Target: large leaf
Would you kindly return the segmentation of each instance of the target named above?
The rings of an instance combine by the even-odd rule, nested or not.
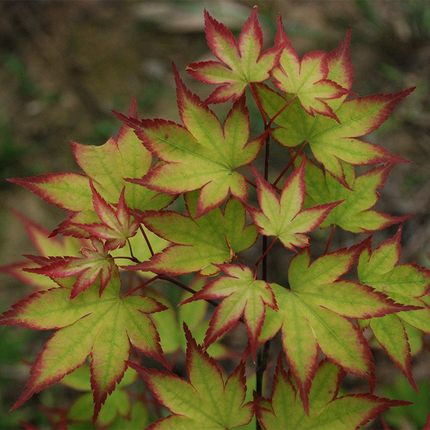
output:
[[[132,269],[147,270],[157,273],[172,274],[181,274],[199,271],[203,274],[211,274],[220,270],[214,265],[228,262],[233,258],[234,254],[250,247],[255,241],[257,236],[255,227],[246,225],[245,210],[241,203],[236,200],[230,200],[227,204],[223,214],[218,208],[212,210],[204,216],[196,218],[197,209],[196,194],[186,196],[190,216],[185,216],[176,212],[169,211],[144,213],[143,221],[147,228],[173,244],[162,252],[155,255],[148,261],[132,267]]]
[[[272,283],[279,310],[275,312],[268,308],[261,336],[262,340],[269,339],[280,330],[284,350],[294,376],[297,382],[304,405],[308,407],[308,394],[318,357],[318,346],[329,359],[351,372],[363,376],[372,377],[373,363],[369,347],[360,330],[349,318],[364,318],[389,314],[403,309],[401,305],[397,305],[383,294],[372,289],[354,282],[338,279],[350,270],[358,250],[356,247],[324,255],[312,263],[307,249],[292,259],[288,272],[290,290]]]
[[[341,370],[336,366],[325,361],[318,369],[309,396],[309,413],[305,414],[302,404],[294,386],[281,366],[277,368],[271,402],[259,401],[258,418],[264,430],[318,430],[352,430],[357,429],[379,415],[383,411],[391,407],[404,405],[404,402],[380,398],[370,394],[358,394],[339,397],[338,392],[341,376]]]
[[[305,178],[307,195],[306,205],[310,206],[326,204],[335,201],[343,201],[332,210],[321,224],[322,228],[332,225],[336,225],[347,231],[355,233],[365,232],[383,229],[391,225],[404,221],[406,217],[392,216],[372,209],[377,202],[379,197],[378,190],[383,186],[390,171],[390,166],[377,167],[357,177],[352,166],[344,165],[346,184],[342,184],[329,173],[325,173],[313,163],[307,162]]]
[[[12,309],[3,314],[0,323],[4,325],[15,325],[41,330],[58,329],[47,342],[32,367],[30,378],[24,391],[13,407],[14,409],[20,406],[34,394],[58,382],[66,375],[84,363],[88,356],[91,356],[91,376],[95,408],[93,416],[97,416],[103,403],[108,395],[122,378],[127,366],[130,350],[130,343],[143,353],[164,363],[156,329],[148,314],[162,310],[164,306],[152,299],[140,296],[131,296],[119,297],[120,281],[117,273],[100,298],[96,288],[91,288],[72,300],[68,299],[71,291],[67,288],[57,288],[38,292],[17,303]]]
[[[148,430],[187,430],[194,429],[217,430],[228,430],[247,424],[253,416],[253,409],[250,403],[244,404],[246,391],[244,364],[239,365],[227,380],[222,376],[222,371],[218,365],[203,349],[199,347],[186,328],[186,334],[188,343],[187,352],[187,369],[189,381],[185,381],[174,374],[153,370],[144,369],[136,364],[133,365],[140,373],[158,401],[168,408],[172,414],[157,421],[148,428]]]
[[[164,161],[151,170],[143,179],[134,181],[158,191],[175,194],[201,189],[198,204],[198,214],[202,215],[220,204],[230,193],[242,200],[246,198],[247,188],[244,176],[237,172],[238,168],[253,162],[259,151],[263,140],[259,139],[249,142],[249,119],[244,97],[234,104],[222,126],[213,112],[195,95],[187,89],[176,71],[177,95],[179,112],[184,126],[165,120],[142,120],[137,132],[148,149]]]
[[[272,135],[281,144],[288,147],[295,147],[307,141],[315,158],[331,173],[340,180],[344,180],[343,162],[355,165],[364,165],[382,162],[394,162],[399,160],[381,147],[364,141],[359,138],[368,134],[377,129],[384,122],[395,107],[402,99],[412,92],[412,88],[395,94],[370,96],[351,99],[344,102],[335,112],[339,122],[324,116],[311,116],[306,113],[298,100],[291,100],[291,95],[287,99],[263,84],[258,84],[256,87],[261,104],[269,117],[273,117],[281,111],[288,102],[290,104],[273,120],[278,127],[273,130]]]
[[[406,311],[380,318],[375,318],[370,321],[370,325],[377,340],[395,363],[400,367],[412,385],[416,387],[411,370],[411,359],[410,346],[407,326],[410,325],[425,333],[430,333],[430,306],[423,296],[427,293],[430,283],[430,272],[424,268],[411,264],[399,264],[401,248],[401,227],[393,237],[382,242],[373,252],[369,241],[367,247],[363,249],[359,259],[358,274],[360,281],[387,295],[398,302],[406,305],[420,307],[424,309]]]
[[[261,82],[269,78],[269,73],[276,63],[279,51],[278,47],[269,49],[262,53],[263,37],[257,14],[257,10],[255,7],[244,25],[237,42],[229,29],[212,17],[209,13],[205,12],[205,27],[206,37],[209,47],[213,53],[220,61],[208,61],[193,63],[188,66],[187,71],[195,78],[206,83],[220,85],[207,99],[207,103],[218,103],[231,99],[236,100],[243,94],[247,85],[253,82]]]
[[[319,226],[339,203],[339,202],[325,204],[303,210],[303,205],[305,197],[305,182],[304,178],[305,166],[304,160],[300,167],[291,174],[286,182],[279,198],[278,197],[274,188],[268,183],[255,171],[255,175],[257,180],[257,194],[260,210],[251,209],[251,215],[261,234],[268,236],[273,236],[278,237],[284,246],[293,250],[297,247],[304,247],[309,245],[309,239],[306,234]]]
[[[340,98],[349,91],[333,80],[328,79],[329,69],[329,63],[327,54],[321,51],[307,52],[301,60],[296,51],[289,40],[283,28],[281,18],[278,23],[277,41],[277,45],[282,47],[282,51],[279,59],[279,64],[273,69],[271,73],[277,87],[282,91],[288,94],[297,97],[305,111],[312,116],[318,113],[338,120],[330,105],[326,101]]]
[[[258,338],[264,321],[266,305],[277,311],[277,304],[270,286],[267,282],[260,280],[256,280],[253,273],[247,266],[239,265],[221,265],[220,267],[224,273],[223,276],[205,285],[203,289],[184,302],[185,303],[196,300],[215,299],[223,299],[221,303],[217,306],[210,323],[205,339],[205,345],[208,346],[224,333],[235,326],[243,315],[248,332],[250,347],[252,353],[255,359]]]

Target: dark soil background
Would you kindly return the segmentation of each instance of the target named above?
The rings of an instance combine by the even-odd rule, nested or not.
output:
[[[172,60],[183,71],[188,63],[208,57],[203,30],[203,13],[204,7],[237,32],[254,4],[258,3],[267,41],[274,36],[276,15],[281,12],[288,33],[300,52],[312,49],[331,49],[339,43],[348,27],[353,29],[352,56],[355,72],[355,91],[361,95],[383,92],[394,92],[413,85],[418,88],[395,112],[393,116],[371,139],[412,162],[395,167],[382,193],[378,208],[394,215],[414,214],[405,224],[403,242],[403,259],[426,266],[430,265],[430,103],[429,99],[430,73],[430,0],[298,0],[236,1],[232,0],[146,1],[3,1],[0,8],[0,264],[12,263],[23,254],[33,252],[23,228],[11,213],[10,208],[16,208],[50,228],[60,219],[60,213],[29,193],[6,182],[5,178],[76,169],[69,147],[69,141],[100,145],[120,126],[110,110],[125,111],[132,97],[137,97],[140,114],[148,117],[157,116],[176,119],[175,91],[171,70]],[[41,338],[24,329],[0,328],[0,430],[20,428],[19,421],[39,419],[35,401],[12,414],[6,413],[27,378],[28,368],[24,362],[32,361],[40,347]],[[422,386],[419,406],[409,408],[389,419],[393,429],[419,429],[426,411],[430,410],[430,354],[425,350],[414,359],[414,374]],[[413,396],[397,370],[381,354],[377,354],[380,378],[384,383],[385,392],[403,398]],[[1,276],[0,312],[30,290],[6,276]],[[273,257],[271,262],[273,274],[279,272],[286,263]],[[190,86],[202,96],[209,91],[187,78]],[[337,246],[348,240],[340,234]],[[395,230],[389,230],[376,235],[381,238]]]

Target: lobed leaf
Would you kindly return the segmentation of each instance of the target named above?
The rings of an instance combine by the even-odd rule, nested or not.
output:
[[[219,367],[202,348],[198,346],[185,326],[188,344],[187,351],[187,369],[189,382],[182,379],[174,374],[153,370],[145,369],[134,363],[130,364],[140,373],[157,400],[170,410],[172,415],[158,420],[147,429],[155,430],[203,428],[213,430],[222,430],[231,429],[248,423],[254,414],[250,403],[244,404],[246,389],[243,364],[239,365],[227,380],[225,380]]]
[[[263,38],[262,30],[257,15],[257,9],[255,6],[244,25],[237,41],[229,29],[221,23],[214,19],[209,13],[205,11],[205,30],[208,46],[219,61],[207,61],[192,63],[187,67],[187,71],[195,78],[205,83],[220,85],[207,99],[205,103],[220,103],[230,99],[237,100],[242,96],[248,84],[255,82],[261,82],[269,78],[269,73],[276,64],[279,54],[279,48],[275,47],[262,52]]]
[[[377,340],[390,357],[399,367],[408,379],[412,386],[416,387],[411,370],[411,348],[407,329],[409,325],[425,333],[430,333],[430,311],[429,306],[424,297],[430,286],[430,272],[422,267],[410,264],[399,264],[401,249],[401,227],[393,237],[383,242],[372,252],[370,240],[360,254],[358,266],[358,276],[361,282],[387,295],[402,304],[411,308],[395,315],[390,315],[383,318],[371,319],[370,326]]]
[[[196,219],[197,207],[196,195],[187,195],[189,217],[172,211],[156,212],[146,212],[142,220],[148,229],[173,244],[160,253],[156,254],[148,261],[127,268],[133,270],[142,270],[174,275],[193,272],[199,272],[203,274],[211,274],[218,271],[216,264],[221,264],[230,261],[236,253],[248,248],[255,242],[257,234],[254,226],[246,225],[245,210],[240,202],[236,200],[229,200],[223,213],[217,208]]]
[[[292,429],[309,430],[313,429],[324,430],[336,430],[357,429],[371,420],[388,408],[403,405],[408,403],[376,397],[370,394],[358,394],[339,397],[338,392],[341,376],[340,369],[331,363],[323,362],[318,369],[309,396],[309,414],[305,414],[294,387],[284,370],[279,365],[276,372],[273,391],[270,404],[260,400],[258,410],[258,419],[265,430]]]
[[[308,251],[304,251],[292,259],[288,272],[290,289],[288,290],[276,284],[272,284],[279,310],[274,312],[267,308],[266,320],[262,330],[261,341],[271,338],[280,330],[283,348],[298,386],[305,409],[309,409],[308,395],[312,379],[315,373],[319,347],[329,359],[350,372],[363,376],[372,377],[373,365],[370,349],[361,332],[349,318],[367,318],[371,316],[382,316],[406,309],[391,300],[386,296],[366,286],[350,281],[343,281],[338,279],[350,270],[359,249],[357,247],[342,250],[322,256],[311,263]],[[343,342],[346,337],[349,342]]]
[[[13,409],[17,408],[38,392],[58,382],[66,375],[82,365],[91,355],[91,382],[95,407],[93,417],[97,417],[101,407],[109,394],[122,378],[127,366],[126,362],[129,356],[130,343],[143,353],[165,363],[162,354],[156,329],[148,314],[163,310],[164,306],[152,299],[140,296],[119,297],[119,277],[116,273],[100,298],[94,288],[89,289],[73,300],[69,300],[70,291],[65,288],[57,288],[38,292],[19,302],[2,316],[0,323],[4,325],[15,325],[45,330],[58,329],[47,342],[32,367],[31,374],[24,391],[14,405]]]

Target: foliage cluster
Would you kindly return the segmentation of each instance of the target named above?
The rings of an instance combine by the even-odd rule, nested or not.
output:
[[[118,134],[100,147],[72,143],[72,152],[82,173],[57,173],[11,180],[66,211],[66,218],[52,233],[19,214],[39,253],[4,269],[36,290],[3,314],[0,324],[54,331],[33,364],[27,385],[12,409],[17,408],[37,393],[59,382],[83,392],[69,409],[59,414],[50,411],[51,420],[74,429],[91,416],[96,428],[205,429],[353,429],[361,427],[387,409],[406,403],[374,396],[375,368],[369,339],[371,334],[415,388],[410,357],[422,347],[422,333],[430,333],[429,271],[412,264],[400,264],[401,225],[394,236],[374,247],[371,234],[406,220],[373,209],[391,168],[403,159],[362,138],[383,124],[397,104],[413,90],[361,97],[353,94],[348,32],[340,45],[331,52],[313,51],[299,57],[279,21],[274,46],[263,51],[263,36],[255,8],[237,37],[206,12],[205,26],[208,45],[217,59],[189,64],[189,75],[216,88],[204,102],[187,88],[174,67],[180,124],[169,120],[139,118],[134,102],[128,114],[116,114],[124,122]],[[267,260],[278,240],[289,258],[288,283],[269,282]],[[241,324],[246,328],[247,346],[238,358],[220,339]],[[339,393],[341,381],[347,372],[369,380],[369,393]],[[347,248],[328,250],[335,228],[368,237]],[[269,148],[274,142],[285,150],[285,166],[279,176],[271,181]],[[253,102],[259,111],[265,128],[259,136],[251,136],[248,106]],[[326,251],[314,258],[311,236],[318,228],[329,232]],[[143,399],[127,390],[139,373],[152,395]],[[277,333],[282,345],[271,385],[270,362],[277,361],[269,349]],[[229,113],[222,122],[208,105],[231,102]],[[187,378],[180,377],[172,370],[185,349]],[[167,300],[166,287],[183,289],[177,308]],[[262,242],[262,252],[255,263],[243,252]],[[237,363],[226,378],[219,360],[226,358]],[[259,172],[257,158],[262,157],[264,168]],[[272,386],[270,397],[262,388]],[[159,402],[170,414],[153,405]]]

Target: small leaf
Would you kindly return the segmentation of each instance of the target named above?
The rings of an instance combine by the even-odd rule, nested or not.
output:
[[[92,242],[92,247],[85,247],[80,250],[83,257],[52,257],[43,259],[37,258],[40,267],[27,269],[30,272],[45,275],[57,281],[64,278],[75,278],[71,291],[71,299],[94,285],[99,285],[100,295],[110,282],[115,266],[115,264],[112,258],[106,251],[102,243],[94,239]]]
[[[269,78],[269,73],[276,63],[279,53],[279,48],[275,47],[262,52],[263,38],[262,30],[257,15],[257,8],[254,7],[249,18],[244,25],[237,42],[229,29],[212,17],[209,13],[205,11],[205,27],[206,37],[209,47],[213,53],[220,61],[208,61],[193,63],[188,66],[187,71],[195,78],[205,83],[220,85],[208,98],[206,103],[218,103],[226,101],[231,98],[235,101],[242,96],[248,83],[261,82]]]
[[[301,60],[284,31],[280,17],[278,21],[277,45],[283,48],[279,60],[279,64],[273,69],[271,73],[277,87],[282,91],[290,95],[297,97],[305,111],[312,116],[318,113],[339,120],[330,106],[327,101],[333,99],[338,99],[349,91],[334,81],[328,78],[329,71],[329,67],[327,54],[321,51],[310,52],[305,54]]]
[[[221,303],[217,306],[210,323],[205,340],[205,346],[212,344],[216,339],[236,325],[243,315],[248,332],[251,352],[255,360],[258,343],[258,338],[264,321],[266,305],[277,310],[277,304],[270,286],[267,282],[260,280],[256,280],[252,272],[248,267],[241,265],[220,265],[220,269],[224,272],[223,276],[205,285],[203,289],[184,302],[182,303],[187,303],[195,300],[216,299],[223,299]]]
[[[318,206],[303,210],[303,206],[305,195],[304,169],[305,163],[304,160],[300,167],[293,172],[286,182],[280,197],[278,199],[275,189],[268,183],[254,170],[257,181],[257,193],[260,210],[251,209],[251,215],[261,234],[268,236],[273,236],[278,237],[284,246],[293,250],[297,247],[305,247],[309,245],[309,237],[303,233],[307,233],[318,227],[335,207],[339,204],[339,202],[331,203]]]

